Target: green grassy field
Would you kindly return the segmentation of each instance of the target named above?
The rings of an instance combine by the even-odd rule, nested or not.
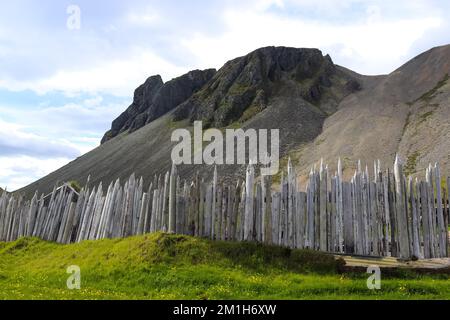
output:
[[[382,277],[381,290],[368,290],[366,284],[368,274],[340,274],[337,270],[342,261],[336,260],[330,255],[304,250],[291,250],[283,248],[246,243],[215,242],[191,237],[158,233],[144,236],[113,240],[88,241],[70,245],[60,245],[46,242],[33,238],[26,238],[10,243],[0,243],[0,299],[450,299],[450,283],[448,275],[431,275],[425,276],[401,270],[394,276]],[[78,265],[81,269],[81,290],[67,290],[66,282],[69,275],[66,271],[69,265]]]

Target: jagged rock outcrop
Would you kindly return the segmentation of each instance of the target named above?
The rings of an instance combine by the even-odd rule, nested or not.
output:
[[[315,105],[321,105],[325,96],[329,97],[334,94],[330,88],[334,86],[334,92],[346,94],[354,92],[360,88],[356,80],[342,75],[338,76],[339,71],[333,63],[329,55],[323,56],[321,51],[317,49],[303,49],[283,47],[266,47],[257,50],[245,56],[227,62],[208,83],[205,87],[177,108],[174,114],[175,120],[187,119],[194,120],[202,120],[206,126],[224,127],[236,121],[244,122],[257,113],[265,109],[271,98],[280,95],[290,95],[285,88],[294,89],[296,95],[301,97],[308,102]],[[337,97],[335,106],[341,98]]]
[[[165,83],[159,75],[149,77],[146,82],[135,90],[133,102],[126,111],[113,121],[111,128],[103,137],[102,143],[108,141],[122,132],[126,131],[133,132],[151,122],[161,116],[170,111],[190,97],[194,93],[205,85],[213,76],[217,71],[213,69],[208,69],[203,71],[195,70]]]

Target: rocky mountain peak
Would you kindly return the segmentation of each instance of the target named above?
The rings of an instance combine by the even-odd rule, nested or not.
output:
[[[334,84],[338,87],[344,83],[342,90],[338,88],[335,92],[352,92],[358,89],[357,85],[349,85],[354,80],[349,78],[344,81],[336,81],[339,72],[328,55],[324,56],[319,49],[304,49],[284,47],[265,47],[256,50],[243,57],[237,58],[226,63],[208,83],[205,87],[177,108],[174,114],[175,120],[187,119],[194,120],[203,120],[204,124],[220,127],[226,126],[236,121],[244,122],[250,117],[264,109],[274,96],[295,96],[300,97],[312,104],[320,104],[324,96],[332,94],[330,88]],[[338,101],[342,97],[336,97],[336,106]]]
[[[118,118],[113,121],[111,128],[103,137],[102,143],[106,142],[119,134],[125,131],[133,132],[151,122],[166,113],[170,111],[187,99],[209,81],[216,72],[214,69],[202,70],[193,70],[182,76],[164,83],[160,75],[151,76],[140,86],[135,90],[133,102]]]

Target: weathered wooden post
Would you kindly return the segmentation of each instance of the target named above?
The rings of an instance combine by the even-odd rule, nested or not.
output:
[[[419,222],[416,204],[416,199],[414,194],[415,188],[412,177],[409,178],[409,183],[410,197],[409,199],[411,208],[412,218],[412,233],[413,251],[413,255],[417,258],[421,257],[420,256],[420,251],[419,230]]]
[[[306,193],[302,192],[297,192],[296,202],[297,202],[296,206],[297,210],[297,217],[296,222],[297,226],[296,233],[296,248],[304,249],[305,245],[305,241],[306,221]]]
[[[151,183],[150,184],[147,192],[148,196],[148,202],[147,213],[144,219],[144,228],[143,233],[145,234],[150,232],[151,223],[153,206],[153,182]]]
[[[211,218],[212,198],[212,191],[213,187],[211,183],[207,183],[205,187],[206,187],[205,197],[204,212],[205,212],[204,217],[204,236],[208,238],[210,238],[211,234]]]
[[[437,256],[435,231],[436,229],[435,224],[436,224],[435,201],[433,182],[433,170],[430,163],[426,173],[426,185],[428,198],[428,216],[429,228],[430,228],[429,232],[430,246],[431,258],[436,258]]]
[[[379,242],[381,250],[381,255],[386,257],[387,253],[388,242],[387,238],[388,236],[387,219],[386,221],[387,216],[386,209],[387,207],[386,202],[387,200],[385,196],[386,192],[385,188],[386,184],[385,181],[385,177],[383,177],[383,173],[381,167],[379,159],[378,162],[376,175],[377,179],[376,183],[377,187],[377,212],[379,224]]]
[[[246,175],[246,185],[245,192],[246,190],[245,201],[245,212],[244,235],[244,240],[247,241],[252,240],[253,228],[253,213],[254,209],[253,207],[254,197],[253,193],[254,181],[254,169],[252,165],[253,164],[249,164],[247,168]]]
[[[330,183],[329,199],[327,207],[329,208],[329,252],[339,252],[338,248],[337,225],[337,202],[336,191],[337,187],[336,185],[337,179],[337,173],[333,176],[331,176]]]
[[[314,204],[315,194],[314,196],[315,190],[315,174],[312,168],[309,175],[309,182],[307,188],[307,219],[306,238],[307,240],[305,245],[307,248],[314,249],[315,229],[315,215]]]
[[[354,224],[357,222],[352,218],[354,217],[353,212],[352,189],[352,184],[349,182],[342,182],[342,187],[343,207],[342,205],[343,213],[343,227],[344,249],[344,253],[355,253],[355,245]]]
[[[448,228],[445,222],[442,204],[442,196],[441,177],[439,165],[436,162],[435,167],[435,180],[436,190],[437,212],[437,217],[438,229],[437,227],[439,242],[439,251],[440,257],[446,257],[447,255]]]
[[[164,182],[163,196],[162,203],[162,225],[161,227],[163,232],[167,232],[168,231],[169,217],[168,211],[169,203],[169,191],[170,193],[169,187],[170,173],[168,170],[165,175]]]
[[[159,195],[159,189],[157,188],[153,191],[153,195],[152,212],[150,222],[150,232],[154,233],[155,232],[157,231],[158,209],[157,210],[158,205]]]
[[[324,169],[323,159],[321,159],[319,173],[320,184],[319,193],[319,202],[320,214],[319,223],[320,227],[319,240],[319,250],[326,252],[328,248],[327,247],[327,179],[326,172]]]
[[[424,258],[427,259],[431,258],[432,254],[431,255],[430,236],[430,229],[429,224],[430,226],[428,211],[428,189],[425,182],[421,180],[420,185],[421,210],[423,229]]]
[[[188,223],[187,234],[192,236],[195,235],[196,225],[196,219],[198,216],[198,211],[197,194],[195,182],[190,183],[189,194],[189,204]]]
[[[70,205],[67,222],[64,229],[63,236],[61,240],[61,243],[66,244],[70,243],[71,239],[71,234],[73,226],[73,224],[75,216],[76,204],[75,202],[71,202]]]
[[[358,168],[355,173],[354,180],[354,196],[355,208],[353,212],[355,221],[354,225],[355,227],[355,253],[360,254],[364,254],[364,241],[363,234],[364,230],[363,215],[362,189],[362,180],[361,163],[362,162],[358,161]]]
[[[410,251],[408,231],[407,225],[408,225],[406,210],[405,205],[405,193],[403,179],[403,167],[397,154],[394,165],[394,174],[396,190],[396,197],[397,219],[399,227],[399,239],[400,257],[407,259],[411,257]]]
[[[336,187],[336,193],[337,203],[336,207],[337,215],[336,223],[337,231],[336,230],[337,236],[337,240],[338,252],[344,252],[344,246],[343,248],[344,240],[344,224],[343,219],[344,215],[343,204],[343,171],[341,159],[340,157],[338,160],[337,176]]]
[[[263,176],[263,183],[264,187],[263,192],[263,197],[262,201],[264,202],[263,215],[264,215],[263,224],[263,242],[268,244],[272,244],[272,211],[271,213],[272,208],[271,183],[271,176]]]
[[[261,234],[262,234],[261,229],[261,225],[262,219],[261,220],[262,213],[261,215],[262,204],[261,206],[262,200],[261,201],[262,196],[261,183],[257,182],[255,185],[255,189],[254,208],[254,228],[253,239],[258,242],[262,241]]]
[[[185,234],[186,232],[187,219],[186,214],[187,216],[189,201],[188,203],[189,196],[188,185],[185,179],[182,188],[181,185],[181,181],[179,176],[177,182],[178,186],[177,188],[178,190],[177,198],[176,223],[176,232],[179,234]]]
[[[379,214],[377,202],[378,202],[377,183],[373,181],[369,183],[370,207],[370,223],[369,227],[371,230],[370,236],[371,234],[372,252],[374,256],[380,256],[381,249],[379,239],[379,227],[381,222],[379,218]],[[370,251],[370,242],[369,244],[369,253]]]
[[[184,233],[183,232],[182,222],[183,216],[183,190],[181,186],[181,180],[179,175],[177,175],[177,180],[175,188],[175,233],[180,234]]]
[[[215,235],[215,239],[219,240],[221,239],[222,221],[222,208],[223,194],[222,196],[223,190],[223,184],[222,182],[218,185],[216,199],[217,199],[216,208],[216,212],[215,216],[216,218],[215,227],[214,225],[215,230],[214,235]]]
[[[199,227],[200,223],[199,223],[200,193],[200,179],[198,171],[197,173],[196,171],[193,187],[194,185],[192,197],[193,195],[192,203],[193,201],[193,207],[194,227],[194,235],[197,236],[199,235]]]
[[[267,202],[266,199],[267,195],[266,184],[266,177],[261,170],[260,178],[261,180],[261,239],[262,243],[266,243],[266,232],[267,225],[266,206]]]
[[[408,236],[409,250],[411,256],[412,256],[414,251],[413,244],[413,236],[412,215],[412,211],[411,204],[409,201],[408,187],[406,178],[405,175],[403,181],[405,193],[405,206],[407,221]]]
[[[446,200],[445,202],[447,207],[446,224],[447,226],[450,225],[450,177],[447,177],[447,191]],[[450,247],[450,237],[448,237],[447,246],[447,257],[450,257],[450,251],[449,253]]]
[[[314,224],[315,228],[314,233],[314,250],[320,250],[320,173],[316,171],[315,166],[314,168],[314,181],[315,179],[314,185],[315,189],[314,190]]]
[[[325,167],[326,182],[327,180],[326,189],[327,187],[326,194],[326,224],[327,226],[326,231],[327,237],[326,235],[327,241],[327,251],[330,252],[335,252],[334,243],[334,237],[332,237],[332,228],[335,227],[331,220],[334,218],[333,207],[331,200],[332,202],[332,181],[331,183],[332,178],[329,173],[329,169],[327,164]],[[328,184],[328,180],[330,177],[330,184]]]
[[[137,233],[139,235],[145,234],[144,233],[145,222],[145,218],[147,215],[149,199],[149,195],[146,193],[144,193],[142,199],[140,210],[140,216],[138,224]]]
[[[169,221],[168,226],[169,224],[168,231],[170,233],[175,233],[176,229],[176,204],[177,182],[177,169],[175,163],[174,164],[173,162],[172,167],[170,174],[169,191]]]
[[[31,236],[33,231],[36,220],[36,216],[38,212],[37,210],[38,208],[38,193],[36,192],[33,197],[30,204],[30,208],[28,214],[28,221],[26,230],[26,234],[27,236]],[[0,215],[2,214],[1,209],[0,207]],[[0,217],[0,222],[1,220],[1,215]]]
[[[79,233],[77,238],[77,242],[82,242],[80,241],[85,240],[85,236],[86,230],[88,227],[88,222],[90,218],[94,201],[94,198],[96,194],[96,191],[95,186],[91,193],[85,207],[83,211],[81,225]],[[122,234],[118,235],[122,237]],[[41,234],[42,232],[44,230],[41,230]]]
[[[142,175],[139,180],[139,181],[135,187],[133,206],[132,225],[131,235],[135,235],[137,232],[138,227],[140,218],[139,214],[140,214],[141,205],[143,192],[143,180]]]
[[[279,192],[274,192],[272,195],[272,243],[278,245],[280,244],[279,240],[280,226],[279,220],[280,210],[280,205],[281,197]]]
[[[286,214],[287,220],[287,229],[286,242],[287,246],[291,247],[294,245],[295,229],[295,218],[294,220],[295,214],[294,203],[296,190],[295,185],[295,172],[290,158],[288,159],[287,176],[287,197],[286,206],[287,216]]]
[[[363,215],[363,253],[370,256],[370,241],[371,237],[370,233],[369,222],[371,213],[370,212],[370,181],[368,167],[366,164],[365,170],[362,174],[362,193]]]
[[[198,195],[199,199],[199,203],[198,212],[199,216],[198,227],[199,231],[198,232],[198,236],[202,237],[204,234],[205,213],[205,201],[206,185],[203,178],[202,178],[199,185],[199,191]]]
[[[245,189],[246,185],[246,181],[242,181],[241,186],[241,191],[239,205],[239,209],[238,216],[239,214],[238,222],[239,220],[238,227],[238,239],[239,241],[243,241],[244,237],[244,233],[245,215],[245,205],[246,201],[245,199],[246,191]]]
[[[233,208],[234,194],[235,192],[233,184],[230,184],[229,188],[228,189],[227,212],[226,217],[227,215],[226,226],[226,240],[232,240],[232,235],[233,231],[232,230],[234,222],[233,212]]]
[[[284,174],[282,174],[280,188],[280,204],[279,223],[280,227],[279,232],[279,237],[278,242],[280,245],[287,246],[287,202],[288,194],[286,178],[285,179]]]
[[[241,192],[242,193],[240,180],[238,179],[236,186],[234,190],[232,213],[230,237],[231,240],[237,240],[238,238],[238,231],[240,221],[239,220],[239,208]]]
[[[213,239],[215,238],[216,215],[216,211],[217,193],[217,178],[218,180],[217,173],[217,165],[216,167],[215,165],[214,170],[212,185],[212,191],[211,218],[211,231],[210,238]]]
[[[98,228],[94,234],[94,238],[96,239],[100,239],[102,235],[103,231],[103,228],[108,218],[112,204],[114,189],[113,183],[112,181],[108,187],[108,188],[106,196],[105,201],[100,217],[98,225]]]
[[[377,225],[375,226],[377,229],[376,231],[378,236],[376,242],[377,240],[379,251],[379,255],[382,256],[384,255],[383,237],[384,215],[384,207],[382,195],[382,189],[383,183],[382,176],[380,176],[380,160],[376,160],[378,161],[374,161],[374,175],[375,193],[375,197],[374,201],[375,201]]]

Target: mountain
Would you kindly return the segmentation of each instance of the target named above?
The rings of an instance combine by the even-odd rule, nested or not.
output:
[[[448,80],[450,72],[450,45],[432,49],[418,56],[388,75],[376,77],[359,77],[364,89],[344,99],[339,106],[338,111],[326,119],[321,134],[293,154],[303,172],[314,162],[323,157],[325,162],[335,164],[337,158],[341,156],[347,169],[347,175],[351,174],[356,165],[355,160],[360,159],[372,168],[374,159],[379,159],[386,164],[393,163],[397,152],[405,164],[407,173],[424,175],[428,163],[440,162],[443,174],[450,175],[450,84]]]
[[[135,90],[133,102],[128,109],[113,121],[111,129],[103,136],[102,143],[106,142],[121,133],[127,131],[131,133],[137,130],[173,109],[181,103],[188,99],[194,93],[205,85],[211,78],[215,74],[216,70],[210,69],[205,71],[195,70],[190,72],[180,77],[164,83],[159,75],[149,77],[145,83],[140,86]]]
[[[450,104],[448,75],[450,71],[450,45],[431,49],[415,58],[388,75],[364,76],[334,64],[331,58],[316,49],[303,49],[280,47],[266,47],[229,61],[219,70],[194,71],[163,84],[160,76],[152,76],[136,90],[133,104],[113,122],[111,130],[105,134],[102,145],[58,170],[19,191],[29,195],[37,189],[42,192],[48,192],[57,181],[77,180],[83,184],[91,174],[91,184],[103,181],[104,185],[117,178],[125,179],[133,172],[144,177],[148,184],[154,177],[170,168],[172,147],[171,134],[175,128],[192,128],[193,120],[202,120],[206,127],[231,128],[280,129],[280,151],[283,165],[290,155],[301,175],[322,157],[334,171],[338,156],[342,158],[346,176],[351,173],[358,159],[367,162],[379,159],[386,164],[391,164],[397,152],[406,163],[407,172],[420,175],[429,162],[440,162],[443,172],[450,170]],[[213,168],[206,166],[183,165],[178,169],[182,178],[189,178],[198,170],[205,179],[211,176]],[[243,176],[245,168],[241,165],[219,166],[219,174],[227,179]]]
[[[253,115],[262,111],[276,98],[280,98],[286,101],[290,99],[297,99],[311,107],[318,107],[319,114],[325,115],[334,112],[338,104],[344,96],[357,90],[360,85],[351,77],[337,68],[328,55],[324,57],[318,49],[301,49],[278,47],[267,47],[255,51],[244,57],[238,58],[225,64],[204,88],[178,107],[174,114],[174,120],[202,120],[207,127],[224,127],[236,121],[243,123]]]

